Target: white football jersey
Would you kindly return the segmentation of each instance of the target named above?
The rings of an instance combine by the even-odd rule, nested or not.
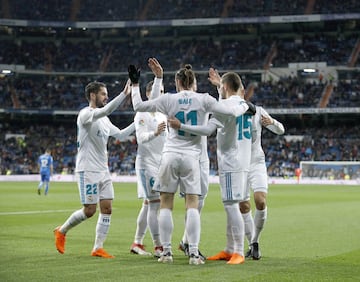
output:
[[[77,120],[77,148],[78,148],[76,160],[76,171],[87,171],[102,172],[108,170],[108,161],[107,144],[110,136],[114,136],[116,139],[121,140],[125,138],[131,134],[135,128],[133,124],[122,130],[113,125],[107,116],[109,113],[109,107],[97,108],[86,107],[80,111]]]
[[[146,169],[150,166],[153,167],[158,168],[160,163],[163,147],[168,134],[167,129],[159,135],[155,137],[155,132],[157,131],[158,125],[163,122],[167,123],[167,119],[164,114],[157,112],[152,113],[148,112],[137,112],[134,118],[135,127],[136,131],[136,135],[138,146],[136,159],[135,166],[136,169]]]
[[[209,160],[207,146],[207,136],[201,136],[201,152],[200,161],[202,162],[207,161]],[[207,115],[205,119],[204,124],[205,126],[208,122],[209,116],[209,113],[207,113]]]
[[[249,171],[251,155],[251,148],[252,138],[251,134],[252,126],[252,115],[246,114],[240,115],[237,117],[214,114],[214,119],[218,120],[224,127],[217,129],[217,152],[219,172],[242,171]],[[245,102],[246,101],[239,96],[234,95],[220,101],[222,103],[229,107],[234,104]]]
[[[140,95],[139,87],[137,86],[132,88],[132,98],[133,106],[135,111],[152,111],[161,112],[170,117],[175,117],[180,120],[181,123],[195,125],[203,125],[207,120],[207,113],[212,112],[214,113],[229,114],[236,116],[241,114],[247,110],[248,106],[245,102],[227,107],[218,103],[216,99],[207,93],[199,93],[188,90],[173,94],[165,94],[155,99],[146,101],[142,101]],[[190,154],[200,156],[201,150],[201,136],[194,135],[181,130],[177,130],[170,128],[168,137],[165,143],[163,152],[174,152]]]
[[[261,120],[261,116],[270,116],[266,110],[262,107],[260,106],[256,106],[256,113],[253,117],[252,128],[252,138],[253,142],[251,148],[251,163],[264,162],[265,162],[265,156],[261,143],[262,127]],[[284,129],[283,125],[279,122],[277,120],[273,119],[274,120],[274,124],[270,125],[267,126],[267,130],[268,129],[274,133],[280,135],[284,133]]]

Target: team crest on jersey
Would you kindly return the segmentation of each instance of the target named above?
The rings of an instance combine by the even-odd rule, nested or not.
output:
[[[91,195],[87,195],[87,200],[89,201],[93,201],[93,196]]]
[[[150,187],[153,188],[155,181],[154,177],[151,177],[149,181]]]
[[[143,126],[145,123],[146,122],[142,119],[140,120],[139,121],[139,125]]]

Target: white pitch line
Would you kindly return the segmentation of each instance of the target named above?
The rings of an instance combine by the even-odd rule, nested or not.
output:
[[[0,216],[5,215],[21,215],[36,214],[51,213],[55,213],[70,212],[74,210],[41,210],[39,211],[27,211],[9,212],[0,212]]]

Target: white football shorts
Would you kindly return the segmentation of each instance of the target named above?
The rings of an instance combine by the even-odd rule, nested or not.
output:
[[[158,178],[157,180],[158,182],[154,190],[161,192],[176,193],[178,186],[180,186],[180,192],[184,192],[186,194],[194,194],[201,195],[200,180],[200,172],[199,157],[197,156],[174,152],[163,152],[162,158],[159,170]]]
[[[208,193],[209,179],[209,160],[204,160],[206,161],[200,161],[200,180],[201,190],[201,194],[199,197],[199,199],[205,199]],[[183,191],[180,190],[180,197],[182,197],[183,198],[185,196]]]
[[[219,178],[221,191],[222,201],[225,202],[236,202],[243,201],[247,193],[248,186],[247,185],[247,181],[248,171],[237,171],[235,172],[220,172]]]
[[[247,194],[245,200],[250,200],[250,191],[257,192],[261,192],[268,193],[268,178],[266,166],[265,162],[257,162],[250,165],[250,171],[248,175],[248,187],[249,185],[250,189],[248,189]]]
[[[153,188],[158,173],[158,169],[153,169],[147,168],[149,169],[137,169],[136,172],[137,176],[137,180],[138,198],[146,199],[148,200],[152,200],[159,199],[160,195],[159,192],[153,190]]]
[[[209,160],[205,160],[207,161],[200,161],[200,176],[201,194],[199,198],[200,199],[205,199],[208,193],[209,183]]]
[[[76,176],[77,180],[81,204],[97,204],[99,200],[108,199],[114,199],[114,190],[111,178],[109,171],[105,172],[96,172],[82,171],[80,172],[76,172]]]

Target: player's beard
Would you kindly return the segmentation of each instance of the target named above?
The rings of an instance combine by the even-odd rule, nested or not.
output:
[[[97,108],[101,108],[105,106],[107,102],[108,101],[104,100],[98,99],[98,97],[96,97],[96,106]]]

